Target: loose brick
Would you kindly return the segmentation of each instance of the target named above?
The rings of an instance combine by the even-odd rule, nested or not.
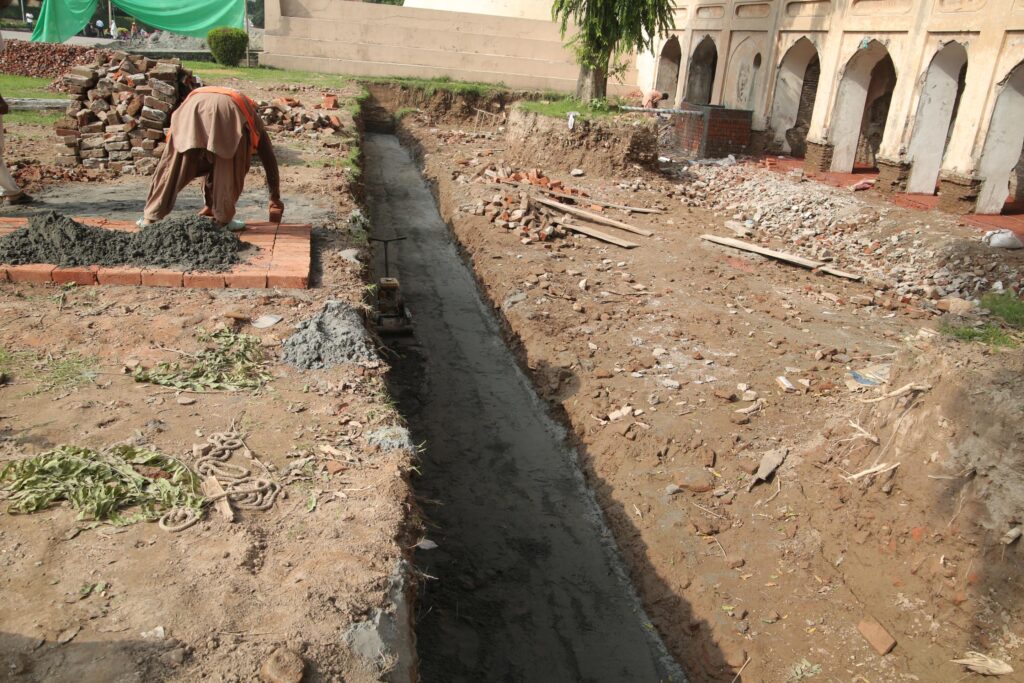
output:
[[[51,274],[55,267],[54,265],[46,264],[25,264],[27,265],[7,266],[8,278],[13,282],[41,283],[52,282]]]
[[[184,273],[180,271],[175,271],[170,269],[158,268],[153,269],[143,269],[141,283],[144,286],[167,287],[182,287],[184,282]]]
[[[184,286],[190,288],[224,288],[226,284],[224,275],[220,273],[201,272],[184,273]]]
[[[53,270],[51,274],[51,278],[54,283],[61,284],[93,285],[97,284],[97,272],[98,268],[94,266],[86,266],[82,267],[58,267]]]
[[[97,273],[97,279],[100,285],[123,285],[127,286],[136,285],[141,285],[142,270],[140,268],[126,267],[100,267]]]
[[[268,281],[268,270],[249,267],[241,267],[226,273],[225,278],[227,287],[232,288],[245,288],[262,289],[267,287]]]
[[[884,656],[893,650],[897,642],[881,624],[871,616],[866,616],[858,625],[858,629],[864,638],[879,655]]]

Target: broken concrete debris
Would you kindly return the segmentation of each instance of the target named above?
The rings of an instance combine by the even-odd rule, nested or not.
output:
[[[279,97],[269,101],[258,101],[257,106],[267,130],[273,133],[303,133],[314,135],[321,131],[327,131],[339,135],[343,133],[344,128],[338,107],[337,95],[324,94],[322,102],[307,108],[301,101],[291,97]]]

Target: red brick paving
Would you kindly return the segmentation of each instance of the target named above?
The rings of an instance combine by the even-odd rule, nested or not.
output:
[[[185,272],[162,268],[106,267],[57,268],[53,265],[37,264],[18,266],[0,265],[0,282],[10,281],[19,282],[130,285],[197,288],[308,288],[311,259],[311,224],[277,224],[266,222],[248,222],[245,230],[237,234],[241,240],[260,248],[259,252],[246,263],[239,264],[225,273],[207,272]],[[83,224],[110,229],[134,232],[139,229],[133,222],[112,220],[103,218],[76,218]],[[0,237],[28,224],[26,218],[0,218]]]

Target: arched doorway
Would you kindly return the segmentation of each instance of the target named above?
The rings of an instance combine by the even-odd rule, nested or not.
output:
[[[717,49],[714,42],[709,36],[705,36],[694,51],[690,61],[687,84],[686,101],[697,105],[709,104],[712,95],[717,64]]]
[[[856,162],[867,165],[873,165],[884,131],[892,95],[896,81],[895,67],[887,50],[880,42],[872,40],[849,60],[844,70],[832,116],[831,139],[833,150],[831,170],[838,172],[851,172]]]
[[[802,158],[806,151],[806,139],[815,102],[820,74],[820,63],[816,46],[803,36],[787,51],[781,62],[777,79],[770,122],[776,143],[783,152]]]
[[[1000,214],[1010,194],[1012,180],[1015,200],[1024,200],[1024,190],[1021,170],[1024,166],[1024,124],[1024,62],[1020,62],[1005,80],[996,101],[978,168],[978,175],[982,180],[975,211],[981,214]]]
[[[674,104],[677,92],[682,58],[681,46],[677,37],[673,36],[667,41],[662,50],[659,62],[655,89],[669,95],[669,101]]]
[[[908,154],[912,166],[907,185],[907,193],[933,194],[964,89],[968,57],[965,47],[956,42],[950,42],[937,53],[929,66],[921,93]]]

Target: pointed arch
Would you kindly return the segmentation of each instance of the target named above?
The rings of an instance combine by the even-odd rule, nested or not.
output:
[[[1021,167],[1021,158],[1024,153],[1024,104],[1024,61],[1017,64],[1004,81],[996,101],[982,153],[978,166],[978,175],[982,180],[975,211],[984,214],[1000,214],[1010,193],[1011,172]],[[1018,195],[1024,195],[1024,190],[1021,186],[1022,178],[1017,177],[1016,190]]]
[[[761,52],[756,40],[748,37],[742,40],[733,51],[729,61],[722,101],[723,106],[739,109],[753,109],[762,63]]]
[[[820,73],[820,62],[817,47],[806,37],[802,37],[786,51],[781,61],[775,87],[770,124],[776,143],[783,152],[802,158],[806,150],[806,139],[816,98]]]
[[[693,104],[710,104],[717,67],[718,51],[713,39],[709,36],[705,36],[696,47],[690,59],[685,100]]]
[[[668,93],[673,105],[677,93],[682,59],[682,52],[680,42],[676,36],[672,36],[665,44],[661,51],[658,66],[655,89],[661,92]]]
[[[888,116],[889,106],[897,77],[894,64],[884,44],[872,39],[868,44],[857,51],[846,64],[832,113],[830,142],[833,146],[831,171],[850,172],[858,161],[868,164],[874,164],[874,158],[880,145]]]
[[[926,73],[914,122],[914,129],[908,149],[908,156],[912,165],[907,185],[907,193],[934,194],[944,155],[950,138],[965,85],[968,56],[966,49],[959,42],[951,41],[935,54]]]

